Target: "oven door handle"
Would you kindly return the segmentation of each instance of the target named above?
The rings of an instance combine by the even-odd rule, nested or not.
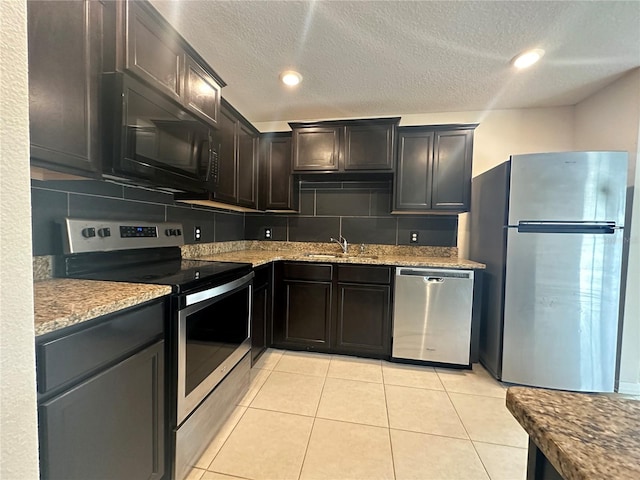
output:
[[[236,280],[210,289],[195,293],[186,295],[185,300],[185,305],[190,306],[224,294],[240,287],[250,282],[255,275],[254,271]]]

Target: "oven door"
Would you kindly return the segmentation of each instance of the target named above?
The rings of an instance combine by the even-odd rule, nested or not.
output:
[[[178,311],[178,346],[177,425],[181,424],[227,374],[250,350],[250,330],[252,306],[252,280],[255,273],[251,273],[239,279],[210,289],[184,295],[181,300],[184,307]]]

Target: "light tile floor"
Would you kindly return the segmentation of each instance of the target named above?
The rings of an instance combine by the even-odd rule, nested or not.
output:
[[[474,365],[473,371],[413,366],[345,356],[271,350],[266,351],[251,372],[250,390],[191,471],[188,480],[256,479],[333,480],[415,479],[422,480],[522,480],[526,477],[527,436],[505,407],[506,388],[494,379],[480,365]]]

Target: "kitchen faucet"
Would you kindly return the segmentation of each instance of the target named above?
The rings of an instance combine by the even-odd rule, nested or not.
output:
[[[347,254],[348,244],[346,238],[344,238],[341,234],[339,237],[340,240],[334,239],[332,236],[330,239],[331,242],[335,242],[339,244],[342,248],[343,254]]]

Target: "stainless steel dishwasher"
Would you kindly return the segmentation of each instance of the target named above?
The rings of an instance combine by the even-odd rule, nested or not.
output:
[[[406,267],[397,267],[396,271],[394,308],[392,357],[398,359],[416,360],[464,366],[469,366],[473,287],[474,272],[466,270],[436,269],[429,269]]]

